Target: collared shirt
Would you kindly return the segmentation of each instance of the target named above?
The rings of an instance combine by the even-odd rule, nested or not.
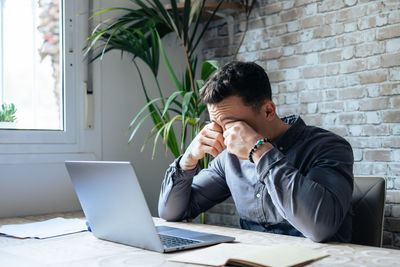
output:
[[[161,189],[158,208],[160,217],[173,221],[193,218],[204,211],[232,196],[241,220],[241,226],[246,229],[304,236],[318,242],[332,240],[350,243],[352,230],[351,203],[353,188],[353,155],[351,146],[345,139],[329,131],[317,127],[307,126],[299,116],[292,115],[281,119],[290,125],[289,129],[272,143],[274,147],[263,154],[257,164],[252,163],[248,160],[241,160],[225,150],[209,163],[209,167],[198,172],[199,165],[193,170],[182,170],[179,166],[179,158],[173,162],[167,170]]]

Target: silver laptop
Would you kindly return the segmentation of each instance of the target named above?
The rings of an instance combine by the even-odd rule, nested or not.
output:
[[[102,239],[142,248],[159,252],[169,252],[220,243],[234,241],[234,237],[211,234],[164,226],[155,226],[132,165],[128,162],[82,161],[66,161],[65,164],[91,230],[96,237]]]

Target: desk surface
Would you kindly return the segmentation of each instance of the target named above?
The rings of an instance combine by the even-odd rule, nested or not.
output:
[[[44,240],[30,239],[23,240],[4,237],[0,237],[0,266],[84,266],[88,267],[93,266],[190,266],[192,265],[167,261],[167,258],[186,251],[166,254],[143,250],[137,248],[97,239],[89,232],[84,232]],[[156,225],[168,225],[198,231],[234,236],[237,242],[260,245],[285,244],[299,245],[324,251],[332,256],[313,263],[307,266],[400,266],[400,250],[386,249],[348,244],[332,243],[326,244],[316,243],[308,239],[304,238],[257,232],[216,226],[190,223],[170,223],[158,218],[154,218]],[[83,213],[63,213],[28,217],[0,219],[0,225],[40,221],[56,217],[74,218],[83,216]]]

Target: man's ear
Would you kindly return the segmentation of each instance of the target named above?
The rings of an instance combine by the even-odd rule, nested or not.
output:
[[[264,104],[262,106],[262,111],[265,115],[265,118],[269,121],[271,121],[276,115],[276,107],[273,101],[271,100],[266,100]]]

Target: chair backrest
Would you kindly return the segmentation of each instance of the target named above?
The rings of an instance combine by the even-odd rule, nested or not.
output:
[[[385,190],[386,186],[385,179],[377,177],[354,177],[354,188],[352,200],[353,210],[354,214],[353,218],[352,243],[363,245],[376,246],[380,247],[382,244],[383,220],[384,216],[385,198]]]

